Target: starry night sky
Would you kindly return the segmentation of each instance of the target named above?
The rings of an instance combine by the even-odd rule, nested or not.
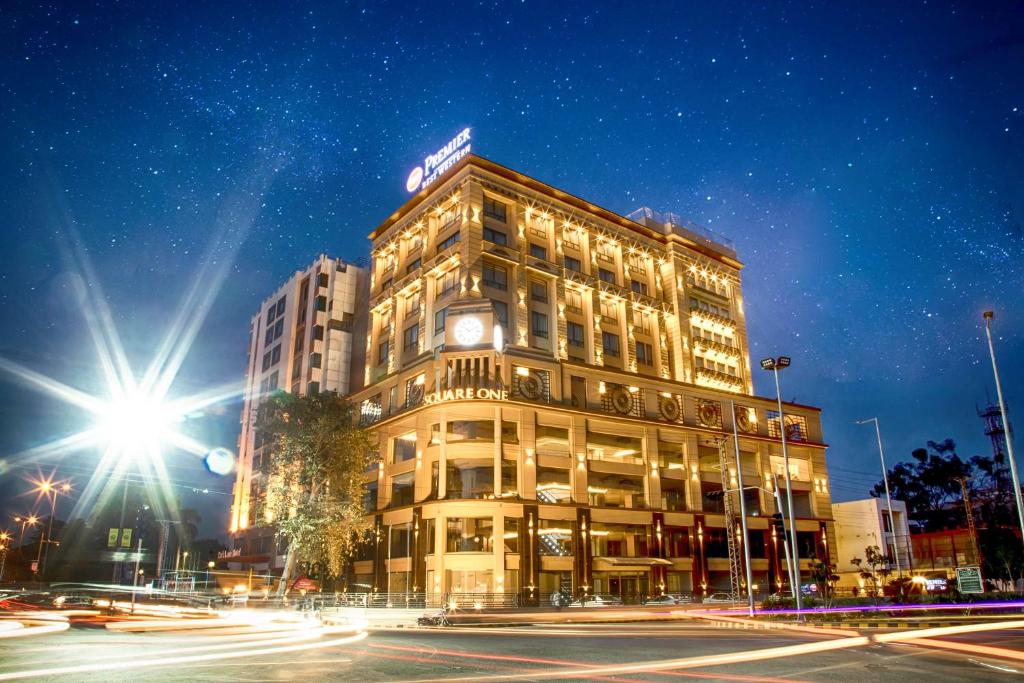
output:
[[[1011,411],[1024,404],[1024,9],[1020,2],[734,3],[618,3],[606,5],[530,2],[469,4],[339,3],[6,3],[0,11],[0,355],[89,391],[100,386],[95,357],[72,283],[79,275],[68,244],[84,248],[112,314],[130,356],[141,370],[195,279],[218,291],[174,390],[182,394],[243,377],[249,319],[264,296],[321,251],[355,260],[368,254],[366,234],[405,200],[404,181],[410,166],[470,125],[475,152],[622,214],[641,206],[676,212],[733,238],[746,265],[743,276],[752,360],[784,352],[794,363],[782,376],[784,398],[822,406],[835,499],[861,498],[879,477],[872,429],[851,422],[878,414],[891,463],[930,439],[954,438],[964,455],[989,452],[975,408],[994,392],[980,311],[995,308],[996,349]],[[8,455],[83,426],[81,412],[4,382],[0,402],[0,454]],[[231,482],[205,473],[198,460],[182,455],[171,459],[183,504],[201,508],[206,534],[224,530]],[[3,514],[27,511],[32,498],[17,497],[38,465],[10,462],[0,481]],[[235,447],[239,405],[227,405],[197,425],[208,444]],[[95,455],[78,454],[38,466],[84,480]],[[771,395],[771,377],[757,370],[757,393]]]

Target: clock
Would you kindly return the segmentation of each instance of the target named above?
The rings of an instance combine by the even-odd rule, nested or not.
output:
[[[455,338],[458,343],[462,345],[473,345],[479,342],[483,335],[484,330],[483,325],[479,319],[475,317],[466,317],[461,319],[456,323],[454,331]]]

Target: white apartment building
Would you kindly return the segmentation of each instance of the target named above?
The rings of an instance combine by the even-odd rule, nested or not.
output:
[[[888,567],[892,572],[892,578],[896,578],[898,567],[905,572],[911,567],[910,548],[910,534],[905,501],[892,500],[892,512],[894,526],[890,524],[888,504],[885,498],[868,498],[868,499],[832,504],[832,514],[835,522],[837,569],[840,579],[837,585],[844,588],[865,587],[859,574],[860,570],[851,562],[855,557],[865,561],[867,547],[876,545],[889,559]],[[864,562],[861,569],[868,568]]]
[[[271,569],[282,564],[275,545],[273,527],[265,523],[263,506],[266,486],[264,479],[269,464],[255,431],[255,419],[260,401],[277,390],[301,395],[326,391],[347,394],[362,387],[364,359],[365,308],[368,297],[368,270],[326,255],[320,255],[312,264],[296,272],[261,305],[251,322],[244,404],[238,446],[239,457],[229,528],[235,541],[227,559],[259,569]]]

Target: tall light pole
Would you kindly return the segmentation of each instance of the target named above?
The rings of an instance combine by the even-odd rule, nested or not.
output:
[[[794,588],[796,607],[798,614],[802,609],[801,573],[799,563],[799,548],[797,541],[796,519],[794,512],[791,477],[789,464],[784,415],[778,371],[790,366],[792,360],[786,356],[764,359],[760,362],[762,369],[773,371],[776,389],[779,418],[779,427],[783,455],[784,475],[787,491],[787,502],[790,527],[791,550],[793,559],[793,569],[797,584]]]
[[[52,494],[51,514],[48,522],[48,526],[45,541],[41,541],[39,549],[37,553],[37,567],[38,573],[40,580],[44,575],[48,557],[49,546],[52,542],[52,528],[56,510],[57,497],[59,493],[68,493],[72,487],[67,483],[56,485],[48,480],[40,483],[37,487],[37,491],[46,495]],[[39,565],[39,554],[42,553],[42,566]],[[43,549],[43,544],[47,545],[45,551]]]
[[[0,581],[2,581],[4,572],[9,544],[11,537],[8,532],[0,532],[0,558]]]
[[[14,521],[21,524],[21,527],[19,539],[19,551],[24,542],[25,527],[28,525],[34,526],[38,522],[38,518],[34,514],[26,517],[22,516],[15,516]]]
[[[856,421],[856,424],[861,425],[873,422],[875,427],[885,490],[890,524],[890,530],[893,535],[894,545],[894,552],[898,574],[902,578],[902,569],[899,554],[899,545],[896,525],[895,525],[892,502],[887,474],[887,470],[884,458],[884,454],[880,432],[879,421],[877,417],[873,417],[862,420]]]
[[[733,429],[737,474],[737,482],[739,489],[739,495],[742,537],[747,588],[749,616],[754,617],[754,603],[751,560],[747,523],[745,496],[740,449],[736,419],[736,404],[732,402]]]
[[[1024,502],[1022,498],[1019,478],[1012,443],[1010,426],[1007,416],[994,349],[990,327],[990,323],[994,316],[993,311],[985,311],[983,315],[991,361],[995,380],[998,401],[1006,443],[1020,527],[1024,540]]]

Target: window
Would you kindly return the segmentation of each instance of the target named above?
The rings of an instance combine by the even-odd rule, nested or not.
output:
[[[436,278],[436,296],[439,298],[446,295],[455,289],[458,283],[458,271],[455,267]]]
[[[548,303],[548,288],[546,282],[539,280],[530,280],[530,296],[532,301],[542,303]]]
[[[600,280],[609,283],[615,284],[616,280],[614,272],[610,270],[603,268],[599,268],[598,274]]]
[[[581,315],[583,314],[583,293],[570,289],[565,289],[565,309],[570,313],[577,313]]]
[[[642,365],[653,366],[654,361],[653,356],[653,352],[651,344],[637,341],[636,344],[636,355],[637,363]]]
[[[582,268],[580,260],[576,258],[567,256],[564,259],[564,267],[568,270],[576,272],[582,272]]]
[[[671,558],[690,557],[690,546],[689,533],[688,529],[680,527],[666,527],[664,536],[665,540],[665,544],[666,556]],[[758,533],[763,540],[763,534]]]
[[[270,376],[268,386],[268,391],[274,392],[279,387],[279,375],[276,371]]]
[[[535,311],[531,313],[531,331],[532,335],[541,338],[548,338],[548,315]]]
[[[446,499],[491,499],[494,495],[494,466],[492,460],[470,459],[451,459],[446,461]]]
[[[271,305],[268,309],[266,315],[266,324],[269,325],[273,321],[276,316],[276,305]]]
[[[279,318],[275,324],[273,330],[274,328],[274,338],[275,340],[280,337],[283,332],[284,318]]]
[[[324,338],[324,327],[321,325],[314,325],[311,330],[311,337],[313,340],[322,341]]]
[[[538,501],[551,504],[566,504],[572,502],[570,478],[570,469],[538,466],[536,477],[537,484],[536,491]]]
[[[602,300],[600,307],[602,317],[612,320],[618,320],[619,305],[617,302],[611,299]]]
[[[271,354],[272,353],[268,352],[264,354],[262,361],[262,371],[266,371],[270,368],[271,364]]]
[[[494,442],[494,422],[490,420],[454,420],[447,422],[447,443],[462,441],[479,441]]]
[[[602,332],[602,345],[604,354],[609,356],[616,357],[620,356],[619,336],[609,332]]]
[[[520,521],[518,518],[504,517],[504,532],[503,536],[504,546],[504,551],[510,553],[519,553],[519,541]]]
[[[635,280],[631,280],[630,285],[631,290],[636,293],[647,295],[648,293],[648,286],[646,283]]]
[[[584,347],[584,329],[582,325],[568,321],[567,326],[567,340],[569,345],[575,347]]]
[[[461,232],[454,232],[438,244],[438,252],[444,251],[450,247],[457,243],[461,240]]]
[[[434,319],[434,329],[435,333],[445,330],[445,325],[447,313],[447,309],[445,308],[435,312]]]
[[[503,246],[507,246],[507,236],[504,232],[493,229],[489,227],[483,227],[482,240]]]
[[[412,536],[410,523],[389,526],[389,557],[394,558],[402,558],[411,556],[411,546]]]
[[[594,472],[588,472],[588,494],[590,506],[641,509],[646,508],[644,493],[644,484],[642,476],[630,476],[619,474],[606,474]]]
[[[413,325],[407,328],[406,328],[403,334],[403,351],[418,350],[418,325]]]
[[[414,458],[416,454],[416,432],[409,432],[394,439],[393,446],[393,463],[400,463]]]
[[[671,479],[666,477],[661,480],[662,488],[661,494],[662,498],[662,508],[667,511],[684,511],[687,509],[686,502],[686,480],[681,480]]]
[[[266,330],[264,342],[264,346],[269,346],[274,340],[273,331],[273,327],[268,326]]]
[[[513,457],[504,457],[501,462],[501,497],[518,497],[517,460]]]
[[[321,368],[322,362],[322,354],[318,353],[311,353],[310,356],[310,368]]]
[[[277,312],[277,316],[279,317],[283,315],[285,310],[285,304],[286,298],[282,297],[276,304]]]
[[[420,298],[417,293],[406,299],[406,317],[418,314],[420,306]]]
[[[421,266],[421,258],[417,258],[411,262],[407,265],[405,270],[406,274],[412,273],[413,271],[418,270]]]
[[[532,257],[543,260],[547,260],[547,248],[543,246],[531,243],[530,246],[529,252]]]
[[[503,266],[485,261],[483,266],[482,279],[482,283],[486,286],[502,291],[507,291],[508,270]]]
[[[503,222],[507,222],[507,207],[505,203],[498,201],[485,195],[483,202],[483,210],[484,216]]]
[[[500,325],[504,328],[508,329],[508,307],[507,303],[500,301],[492,300],[492,305],[497,319]]]
[[[381,365],[389,363],[390,345],[389,341],[385,341],[379,344],[378,351],[378,364]]]
[[[392,285],[393,279],[389,277],[383,280],[381,284],[381,291],[389,289]]]
[[[515,444],[519,444],[518,431],[518,423],[511,421],[502,421],[501,431],[502,443]]]
[[[275,364],[280,361],[281,355],[281,348],[283,347],[279,344],[274,347],[271,353],[271,365]]]
[[[650,528],[645,526],[618,524],[605,524],[593,523],[591,534],[591,540],[592,552],[595,557],[644,557],[649,554],[650,546]]]
[[[491,552],[493,545],[493,523],[491,518],[448,518],[447,523],[447,552]]]
[[[374,481],[365,485],[362,501],[364,509],[368,512],[374,511],[377,509],[378,499],[378,485],[376,481]]]
[[[573,555],[573,541],[575,534],[575,523],[571,521],[561,521],[540,519],[538,533],[538,544],[539,554],[543,556],[556,556],[563,557]]]
[[[588,459],[633,464],[643,464],[643,447],[641,438],[609,433],[587,431],[587,453]]]
[[[391,507],[394,507],[413,504],[414,500],[414,472],[411,471],[400,475],[397,475],[392,478],[392,484]]]

